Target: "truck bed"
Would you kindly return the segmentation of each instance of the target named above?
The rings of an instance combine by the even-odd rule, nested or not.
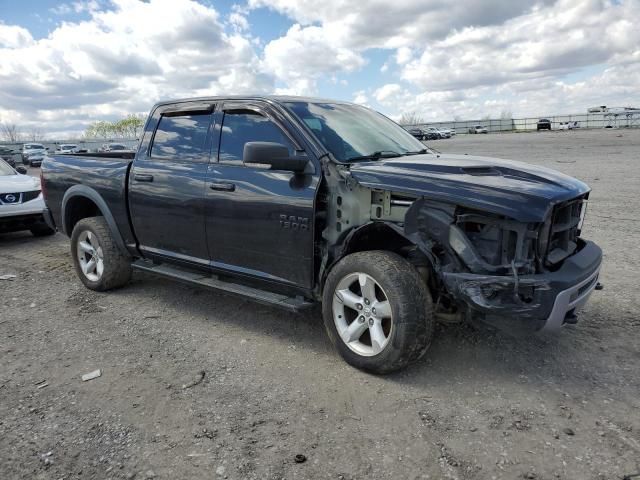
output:
[[[51,211],[56,226],[70,235],[71,232],[66,232],[61,213],[65,194],[71,188],[82,189],[88,196],[93,189],[107,204],[121,233],[126,244],[135,244],[135,237],[130,227],[127,198],[127,187],[129,175],[135,152],[114,152],[85,153],[53,155],[46,158],[42,166],[42,175],[46,179],[47,203]]]

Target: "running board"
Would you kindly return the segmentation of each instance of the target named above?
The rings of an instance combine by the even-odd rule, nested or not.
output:
[[[142,260],[138,260],[132,263],[132,268],[142,271],[174,279],[185,283],[214,289],[222,292],[244,297],[262,304],[278,307],[292,312],[296,312],[313,307],[314,303],[301,297],[292,297],[255,288],[235,283],[228,282],[221,280],[215,276],[194,272],[163,264],[156,264]]]

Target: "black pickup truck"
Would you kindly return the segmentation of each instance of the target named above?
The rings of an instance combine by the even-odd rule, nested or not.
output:
[[[50,225],[71,237],[71,253],[79,278],[89,289],[106,290],[125,285],[134,268],[242,296],[297,312],[321,301],[326,332],[346,361],[359,368],[379,373],[390,372],[422,357],[431,342],[435,321],[482,321],[516,333],[554,330],[577,321],[576,313],[597,285],[602,253],[597,245],[580,237],[589,189],[584,183],[558,172],[524,163],[462,155],[445,155],[432,151],[391,120],[367,108],[343,102],[295,97],[228,97],[181,100],[156,104],[149,115],[137,152],[59,155],[46,158],[42,167],[42,189],[45,194]]]

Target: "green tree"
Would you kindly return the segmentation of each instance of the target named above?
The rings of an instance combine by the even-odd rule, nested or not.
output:
[[[144,124],[144,117],[138,115],[132,114],[122,119],[113,122],[103,121],[97,121],[89,125],[84,133],[84,138],[100,138],[104,139],[113,138],[137,138],[142,131]]]

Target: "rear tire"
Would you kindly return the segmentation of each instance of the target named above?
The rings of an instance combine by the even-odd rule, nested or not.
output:
[[[131,279],[131,263],[130,258],[124,255],[117,246],[104,217],[89,217],[81,220],[75,225],[71,237],[71,253],[78,277],[87,288],[98,291],[103,291],[120,287],[126,284]]]
[[[334,266],[327,278],[323,294],[323,317],[328,336],[345,361],[354,367],[374,373],[383,374],[398,370],[421,358],[430,346],[435,324],[432,312],[432,300],[425,283],[411,264],[395,253],[384,251],[364,251],[346,256]]]

